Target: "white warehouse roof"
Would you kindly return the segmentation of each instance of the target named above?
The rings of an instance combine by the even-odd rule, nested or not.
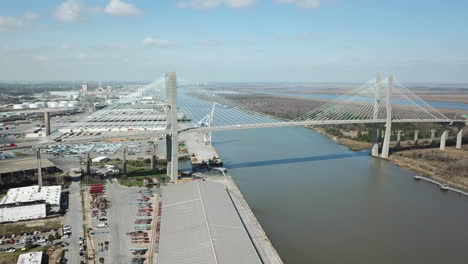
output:
[[[18,259],[17,264],[42,264],[43,252],[41,251],[37,252],[33,252],[22,254],[18,257]]]
[[[9,222],[14,222],[24,220],[28,220],[44,218],[46,217],[46,205],[43,203],[37,204],[22,206],[8,207],[0,208],[0,223]]]
[[[45,200],[46,204],[53,205],[60,205],[61,186],[44,186],[40,188],[37,184],[36,186],[30,186],[26,187],[14,188],[9,189],[6,196],[0,201],[0,205],[5,205],[10,204],[31,202]]]

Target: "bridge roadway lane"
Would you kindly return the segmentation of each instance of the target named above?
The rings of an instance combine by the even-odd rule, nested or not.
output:
[[[72,182],[69,189],[70,192],[69,197],[69,208],[68,212],[64,215],[64,225],[70,225],[71,227],[72,234],[69,241],[63,240],[70,243],[69,247],[68,258],[69,259],[68,263],[79,264],[81,260],[85,259],[79,255],[79,237],[84,237],[82,223],[82,198],[80,194],[80,186],[79,182]]]

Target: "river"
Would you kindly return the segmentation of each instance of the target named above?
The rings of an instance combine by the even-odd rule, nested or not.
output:
[[[214,132],[214,145],[249,204],[285,263],[354,263],[358,264],[405,263],[415,264],[466,263],[468,256],[468,199],[455,194],[442,192],[435,186],[425,182],[415,182],[412,177],[415,173],[405,170],[385,161],[369,157],[368,152],[353,152],[310,129],[295,127],[275,128]]]

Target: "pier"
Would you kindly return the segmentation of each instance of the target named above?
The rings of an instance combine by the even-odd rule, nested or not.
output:
[[[191,159],[192,165],[200,165],[204,162],[208,163],[210,159],[212,161],[214,157],[219,158],[219,156],[214,147],[210,144],[205,144],[202,133],[199,131],[195,131],[193,132],[188,132],[180,135],[179,141],[184,141],[189,154]]]
[[[414,178],[416,180],[423,180],[439,186],[441,189],[454,192],[468,197],[468,193],[461,190],[450,187],[444,184],[423,176],[416,175]]]
[[[283,262],[279,255],[261,226],[254,214],[245,200],[237,185],[234,181],[231,176],[226,175],[221,169],[220,171],[225,176],[221,177],[208,177],[207,180],[216,182],[225,183],[227,191],[248,233],[263,263],[268,264],[282,264]]]

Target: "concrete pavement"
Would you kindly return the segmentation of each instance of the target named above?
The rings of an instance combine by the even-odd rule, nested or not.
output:
[[[79,182],[74,182],[70,185],[69,204],[69,208],[68,212],[64,215],[64,225],[70,225],[72,233],[70,238],[67,242],[71,243],[68,248],[69,250],[69,263],[75,264],[79,264],[81,260],[85,259],[79,255],[79,237],[84,237],[83,229],[82,224],[83,224],[82,217],[82,198],[80,194],[80,186]]]

